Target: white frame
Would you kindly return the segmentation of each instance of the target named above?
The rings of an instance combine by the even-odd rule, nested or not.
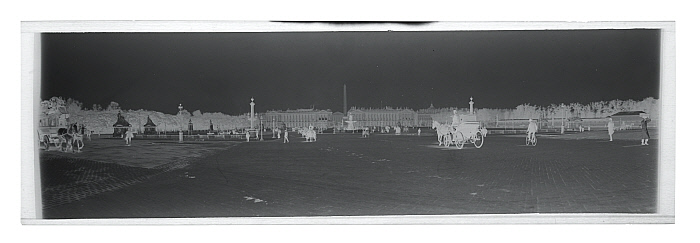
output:
[[[397,23],[370,23],[354,25],[337,25],[325,23],[307,23],[224,21],[65,21],[43,22],[21,22],[21,98],[22,139],[21,152],[21,220],[23,224],[227,224],[524,224],[633,223],[675,223],[675,169],[676,71],[676,41],[675,22],[452,22],[434,22],[417,25],[408,25]],[[636,28],[661,29],[660,107],[662,119],[659,125],[658,206],[656,214],[507,214],[428,216],[405,215],[401,216],[311,217],[273,218],[262,217],[169,219],[165,218],[43,220],[41,215],[40,184],[38,180],[39,167],[35,125],[39,104],[41,76],[41,51],[40,34],[48,32],[293,32],[346,31],[442,31],[465,30],[566,30],[589,29],[632,29]]]

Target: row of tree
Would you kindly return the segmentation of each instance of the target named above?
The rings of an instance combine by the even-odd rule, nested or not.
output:
[[[640,101],[630,100],[617,100],[592,102],[588,104],[573,103],[569,104],[553,104],[545,107],[526,104],[519,105],[514,109],[478,109],[477,116],[480,121],[489,121],[532,118],[535,119],[545,119],[549,120],[554,119],[597,118],[604,118],[618,112],[629,111],[643,111],[647,113],[652,117],[659,117],[659,109],[658,100],[652,97],[648,97]]]
[[[117,120],[117,114],[121,114],[132,127],[135,131],[144,131],[143,127],[149,118],[157,125],[156,130],[160,132],[167,131],[187,130],[191,121],[194,130],[209,130],[211,125],[216,131],[227,131],[240,129],[249,127],[250,121],[248,117],[244,115],[235,116],[223,114],[219,112],[213,113],[203,113],[198,110],[191,113],[185,109],[179,114],[173,115],[155,111],[139,110],[122,110],[117,102],[111,102],[107,108],[103,109],[98,105],[93,105],[93,109],[84,109],[81,102],[70,98],[64,99],[61,97],[51,97],[53,98],[41,102],[41,112],[45,114],[55,111],[60,107],[65,107],[70,116],[70,123],[77,123],[85,125],[87,129],[101,134],[112,133],[114,124]]]
[[[86,125],[88,129],[100,133],[112,133],[112,126],[116,121],[117,114],[120,112],[135,129],[141,131],[149,116],[157,126],[156,131],[176,131],[180,129],[187,129],[188,123],[192,122],[194,130],[208,130],[212,123],[214,130],[230,130],[247,128],[251,122],[246,115],[229,115],[218,112],[214,113],[203,113],[198,110],[191,113],[184,109],[180,115],[172,115],[154,111],[138,110],[122,110],[117,102],[112,102],[104,109],[98,105],[93,105],[92,109],[84,108],[81,102],[71,98],[65,99],[61,97],[54,97],[41,102],[42,112],[46,113],[59,107],[64,107],[71,116],[71,121]],[[640,101],[630,100],[618,100],[593,102],[586,104],[573,103],[569,104],[553,104],[545,107],[526,104],[520,105],[513,109],[492,109],[486,108],[476,109],[477,121],[488,122],[530,118],[543,120],[589,118],[603,118],[622,111],[643,111],[650,114],[651,118],[658,118],[659,112],[658,100],[652,97]],[[433,119],[443,122],[451,121],[452,111],[447,111],[433,115]],[[463,113],[469,108],[462,108],[459,113]]]

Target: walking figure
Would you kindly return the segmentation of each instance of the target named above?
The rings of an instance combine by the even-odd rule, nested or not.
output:
[[[417,135],[420,136],[421,132],[421,131],[420,127],[417,131]]]
[[[246,139],[248,143],[250,140],[250,132],[247,132],[246,130]]]
[[[128,130],[127,130],[124,137],[126,142],[127,147],[128,146],[131,146],[131,141],[134,136],[133,135],[132,131]]]
[[[650,138],[648,128],[648,123],[650,120],[647,114],[642,114],[642,118],[643,118],[641,122],[642,132],[642,136],[641,145],[649,145],[648,142],[648,141]]]
[[[286,129],[284,132],[284,139],[283,143],[289,143],[288,131]]]
[[[608,125],[607,123],[609,138],[610,136],[610,141],[613,141],[614,125],[613,119],[611,118],[609,118]]]

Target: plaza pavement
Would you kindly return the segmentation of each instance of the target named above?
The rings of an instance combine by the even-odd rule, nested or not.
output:
[[[299,216],[410,215],[426,215],[540,213],[655,213],[657,203],[657,139],[650,140],[650,146],[639,146],[634,138],[638,133],[622,131],[630,138],[607,142],[607,133],[602,131],[562,135],[541,135],[536,147],[524,146],[524,136],[487,136],[483,147],[479,149],[467,144],[464,149],[438,147],[434,133],[424,132],[425,136],[377,134],[362,139],[360,134],[319,134],[318,141],[309,143],[292,133],[291,143],[283,144],[281,140],[267,139],[261,142],[210,142],[183,146],[175,143],[153,145],[154,150],[136,152],[154,141],[135,141],[132,147],[120,146],[120,153],[141,155],[128,159],[104,159],[105,153],[85,151],[78,154],[42,151],[41,160],[45,218],[99,218]],[[162,154],[176,153],[173,157],[187,157],[184,164],[159,163]],[[124,140],[103,140],[105,147],[121,145]],[[87,195],[74,195],[102,187]]]

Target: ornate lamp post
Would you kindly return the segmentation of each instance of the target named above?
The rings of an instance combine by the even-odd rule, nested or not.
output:
[[[263,134],[263,115],[261,114],[259,114],[260,125],[259,129],[260,133],[260,141],[264,141]]]
[[[180,123],[179,128],[179,142],[182,143],[183,141],[183,134],[182,127],[184,122],[182,120],[182,112],[183,108],[182,104],[179,104],[178,109],[179,109],[178,114],[178,119]]]
[[[250,128],[251,130],[254,129],[254,111],[255,102],[254,104],[254,98],[251,98],[251,102],[250,104],[251,108],[250,117]]]

